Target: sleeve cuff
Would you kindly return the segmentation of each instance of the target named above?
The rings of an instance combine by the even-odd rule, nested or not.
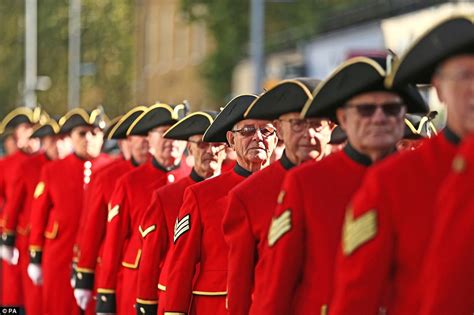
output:
[[[94,284],[94,272],[80,268],[76,268],[76,288],[80,289],[84,289],[93,290]]]
[[[145,300],[137,299],[136,306],[137,315],[149,315],[153,314],[153,315],[157,314],[158,305],[158,301],[156,300],[153,301],[149,300]]]
[[[30,263],[37,264],[41,264],[42,260],[42,250],[40,249],[36,249],[30,248],[29,253],[30,259]]]
[[[13,247],[15,243],[15,233],[11,232],[3,232],[1,235],[1,244],[7,246]]]
[[[116,296],[114,291],[110,290],[98,289],[97,299],[96,306],[96,312],[99,313],[116,313]],[[106,292],[111,292],[109,293],[104,293]]]

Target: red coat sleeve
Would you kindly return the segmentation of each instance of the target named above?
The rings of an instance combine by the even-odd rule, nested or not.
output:
[[[107,217],[107,224],[101,263],[101,270],[98,285],[98,292],[105,291],[108,293],[115,292],[117,280],[117,275],[119,271],[122,259],[122,254],[126,237],[129,233],[130,227],[129,205],[126,196],[126,187],[123,181],[119,181],[111,197],[110,206]]]
[[[89,208],[83,221],[83,231],[78,239],[78,245],[79,259],[77,265],[76,271],[83,274],[83,281],[79,278],[76,283],[76,287],[93,290],[93,278],[100,250],[105,234],[107,221],[108,205],[108,200],[106,200],[102,189],[103,187],[101,181],[93,184],[89,187],[91,195],[89,201],[85,206]]]
[[[435,223],[432,240],[426,255],[422,281],[424,287],[424,291],[421,297],[421,309],[420,314],[424,315],[433,314],[474,314],[474,230],[473,226],[474,216],[474,137],[470,143],[466,140],[466,146],[461,149],[462,155],[458,155],[457,159],[466,161],[466,169],[454,171],[445,179],[437,198],[437,212],[438,216]]]
[[[384,299],[388,288],[391,265],[394,255],[394,233],[390,218],[389,211],[390,200],[385,199],[385,189],[383,184],[386,179],[380,178],[376,172],[369,171],[365,180],[359,191],[355,194],[347,210],[343,228],[342,243],[339,250],[335,275],[335,295],[330,310],[330,314],[378,314],[379,307],[384,305]]]
[[[283,183],[278,202],[268,233],[268,240],[266,246],[264,247],[263,262],[264,281],[267,283],[266,292],[255,292],[255,300],[251,314],[256,314],[260,313],[269,314],[291,314],[292,299],[301,273],[304,249],[305,245],[304,238],[304,216],[301,191],[299,182],[292,176],[287,176]]]
[[[41,254],[44,243],[44,235],[49,216],[52,206],[50,181],[47,167],[44,167],[41,172],[40,179],[35,189],[33,203],[32,201],[31,222],[31,228],[29,244],[30,256],[30,262],[41,263]]]
[[[199,205],[195,195],[192,189],[188,188],[185,192],[183,200],[183,204],[179,212],[179,215],[175,225],[174,240],[175,245],[171,254],[171,262],[168,276],[166,294],[166,304],[165,311],[170,312],[178,312],[187,313],[190,305],[193,287],[193,279],[197,263],[200,261],[200,252],[202,232],[202,226]]]
[[[14,189],[11,189],[11,195],[6,197],[7,203],[5,204],[3,216],[4,228],[2,237],[5,245],[10,246],[14,246],[14,240],[16,233],[16,228],[18,224],[18,220],[20,215],[23,210],[26,196],[26,187],[25,178],[22,176],[18,176],[14,181]]]
[[[157,193],[155,192],[150,205],[146,211],[141,221],[139,228],[142,242],[141,246],[142,252],[140,265],[138,271],[137,303],[145,304],[158,303],[157,294],[157,287],[162,266],[162,262],[164,257],[167,246],[168,238],[164,221],[161,203]]]
[[[224,215],[223,222],[223,230],[225,239],[229,249],[228,258],[227,291],[228,289],[227,300],[227,305],[228,309],[231,314],[248,314],[251,302],[254,280],[254,271],[256,260],[256,254],[257,250],[248,216],[247,211],[237,195],[230,192],[229,205]]]

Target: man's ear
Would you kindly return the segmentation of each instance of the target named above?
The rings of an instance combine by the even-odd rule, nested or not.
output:
[[[234,146],[234,133],[230,131],[227,131],[226,135],[227,141],[230,147],[233,148]]]
[[[186,147],[190,154],[193,155],[193,150],[191,144],[191,142],[187,142]]]
[[[439,75],[435,74],[433,78],[431,83],[435,90],[438,98],[440,102],[444,104],[444,98],[442,93],[442,89],[440,87],[440,80]]]
[[[271,123],[275,126],[276,130],[276,134],[279,139],[283,139],[283,134],[282,125],[280,120],[275,120]]]
[[[346,128],[347,120],[345,109],[341,108],[338,108],[336,111],[336,116],[339,123],[339,125],[345,132]]]

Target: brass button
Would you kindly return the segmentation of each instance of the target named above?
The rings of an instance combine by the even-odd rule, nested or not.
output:
[[[461,173],[465,171],[466,167],[466,162],[463,156],[459,155],[455,157],[452,162],[452,168],[455,173]]]

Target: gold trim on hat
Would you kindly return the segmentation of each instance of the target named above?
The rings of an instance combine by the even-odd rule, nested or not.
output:
[[[313,100],[328,82],[332,79],[343,70],[348,67],[354,64],[359,63],[365,63],[371,66],[375,70],[383,77],[387,74],[385,71],[380,64],[379,64],[374,60],[367,57],[359,57],[355,57],[348,60],[339,65],[330,75],[328,78],[323,81],[317,86],[313,92],[313,99],[308,99],[303,108],[300,114],[301,118],[305,118],[306,114],[311,106]]]
[[[138,106],[133,108],[123,115],[114,126],[111,131],[110,131],[108,136],[107,139],[111,140],[113,135],[114,135],[118,128],[120,126],[124,123],[126,119],[127,119],[133,114],[139,111],[145,112],[147,109],[147,107],[143,106]],[[138,118],[140,115],[136,118],[138,119]]]
[[[221,110],[217,115],[214,120],[213,123],[218,120],[218,119],[220,116],[224,111],[226,107],[230,104],[236,99],[242,96],[253,96],[257,98],[258,98],[258,96],[254,94],[240,94],[231,99],[225,106],[220,108]],[[209,131],[209,127],[205,132],[203,136],[203,138],[205,138],[208,131]]]
[[[61,117],[59,121],[59,126],[62,127],[66,122],[68,120],[74,115],[78,115],[82,117],[88,124],[89,122],[90,117],[88,114],[84,109],[80,108],[74,108]]]
[[[243,116],[247,117],[249,113],[255,105],[258,100],[266,94],[275,89],[283,85],[290,84],[295,84],[300,87],[307,96],[309,101],[309,99],[313,100],[312,92],[302,83],[296,79],[288,79],[280,82],[276,85],[263,94],[256,98],[249,106],[245,112]],[[312,78],[307,78],[310,79]]]
[[[390,88],[393,86],[393,82],[396,74],[401,64],[411,52],[420,42],[421,40],[425,39],[428,34],[441,25],[451,20],[460,19],[465,19],[470,22],[474,24],[474,15],[469,15],[457,14],[448,17],[435,24],[429,28],[422,34],[410,45],[408,49],[406,49],[403,55],[394,62],[392,66],[392,70],[387,76],[384,81],[385,87]]]
[[[0,125],[0,133],[3,133],[7,124],[16,117],[22,115],[23,115],[27,116],[30,121],[30,123],[33,123],[33,112],[30,108],[24,107],[18,107],[8,113],[2,121]]]
[[[201,111],[197,111],[188,115],[170,127],[163,135],[163,137],[166,137],[168,133],[169,133],[175,128],[182,124],[185,121],[192,117],[199,115],[199,116],[203,116],[209,120],[209,121],[211,125],[214,120],[211,115],[205,112]]]
[[[173,109],[170,105],[163,103],[158,103],[151,106],[141,114],[137,117],[137,118],[130,126],[127,130],[126,135],[129,136],[134,127],[151,111],[158,108],[162,108],[167,110],[169,111],[172,118],[174,119],[174,113]]]

